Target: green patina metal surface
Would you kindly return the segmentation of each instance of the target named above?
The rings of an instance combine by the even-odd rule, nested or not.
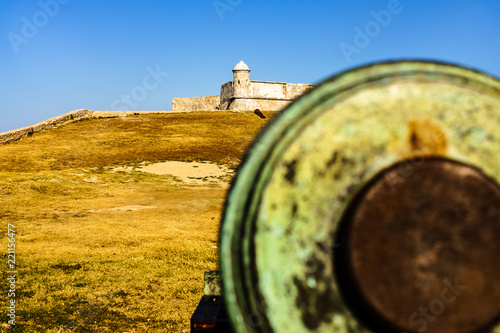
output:
[[[400,161],[415,160],[424,156],[439,156],[475,166],[500,183],[500,82],[488,76],[465,68],[436,63],[408,61],[378,64],[353,70],[334,77],[319,85],[294,102],[271,121],[249,149],[228,195],[222,226],[220,259],[226,301],[231,319],[237,332],[372,332],[355,318],[341,297],[335,273],[334,253],[336,248],[335,237],[342,214],[355,194],[376,174]],[[500,332],[499,324],[489,332]]]
[[[204,295],[209,296],[221,296],[222,294],[222,284],[220,279],[220,275],[219,271],[206,271],[204,274]]]

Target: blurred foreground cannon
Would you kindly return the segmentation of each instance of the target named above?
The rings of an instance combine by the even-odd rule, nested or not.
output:
[[[371,65],[337,75],[307,92],[272,119],[247,152],[227,197],[221,232],[220,264],[226,305],[235,332],[500,332],[500,103],[500,82],[491,77],[465,68],[439,63],[406,61]]]

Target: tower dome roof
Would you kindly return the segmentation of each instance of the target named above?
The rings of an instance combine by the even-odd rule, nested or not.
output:
[[[245,70],[250,71],[249,67],[242,61],[241,61],[234,67],[233,71],[241,70]]]

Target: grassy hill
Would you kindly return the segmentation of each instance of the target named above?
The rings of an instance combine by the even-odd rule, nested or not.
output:
[[[186,184],[171,175],[158,175],[134,170],[141,162],[178,161],[205,161],[236,167],[249,142],[274,113],[266,113],[267,119],[263,120],[251,113],[209,112],[179,114],[153,114],[104,119],[90,119],[34,134],[30,137],[0,147],[0,210],[2,247],[7,250],[7,224],[16,225],[16,268],[18,272],[16,287],[16,326],[9,327],[4,311],[1,332],[171,332],[188,331],[190,318],[203,292],[203,271],[217,269],[217,246],[219,222],[227,186],[212,184],[202,186]],[[0,291],[5,296],[8,290],[6,269]],[[116,171],[117,166],[124,167],[131,171]],[[7,265],[7,254],[5,249],[4,261]]]

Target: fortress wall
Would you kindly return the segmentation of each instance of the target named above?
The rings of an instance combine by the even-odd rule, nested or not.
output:
[[[40,131],[69,123],[83,119],[87,119],[93,117],[93,111],[85,109],[78,109],[62,115],[47,120],[30,126],[2,133],[0,133],[0,144],[5,144],[14,141],[16,141]]]
[[[305,84],[287,83],[285,97],[288,99],[294,99],[302,94],[309,89],[310,89],[315,86],[310,84]]]
[[[196,97],[178,98],[174,98],[172,103],[173,107],[173,111],[198,111],[211,110],[215,110],[219,108],[220,100],[220,95],[216,96],[208,96]]]
[[[286,93],[286,88],[287,84],[285,83],[274,82],[254,81],[250,81],[250,96],[248,97],[255,98],[266,98],[285,99]]]
[[[220,110],[227,110],[230,100],[234,95],[234,92],[233,81],[231,81],[226,83],[221,86],[220,101]]]
[[[307,90],[313,87],[315,85],[305,84],[287,83],[277,82],[255,81],[250,81],[250,89],[251,93],[249,97],[252,98],[264,98],[275,99],[292,100],[299,96]]]

